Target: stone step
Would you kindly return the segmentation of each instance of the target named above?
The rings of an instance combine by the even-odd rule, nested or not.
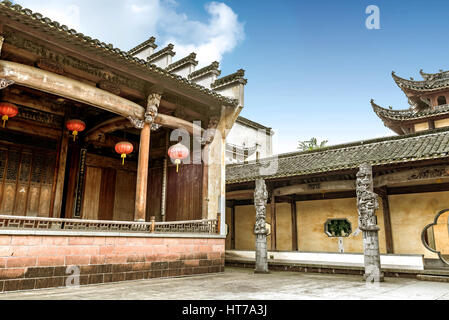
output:
[[[432,275],[418,274],[416,278],[421,281],[426,281],[441,282],[445,282],[449,283],[449,276],[436,275]]]

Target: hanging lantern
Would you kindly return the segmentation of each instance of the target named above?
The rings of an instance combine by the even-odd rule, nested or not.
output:
[[[18,108],[14,105],[10,103],[5,102],[1,102],[0,105],[0,114],[2,118],[3,122],[3,128],[5,128],[6,122],[11,118],[15,117],[18,113]]]
[[[121,154],[122,161],[122,165],[124,165],[125,159],[127,156],[128,155],[132,153],[134,148],[132,144],[128,142],[118,142],[115,147],[115,151],[119,154]]]
[[[78,134],[80,132],[84,131],[86,127],[86,125],[83,121],[76,119],[72,120],[69,120],[66,124],[68,130],[72,131],[73,139],[73,141],[75,141]]]
[[[190,151],[189,153],[189,149],[180,143],[178,143],[170,148],[168,151],[168,154],[171,159],[174,160],[177,167],[176,172],[179,172],[179,166],[181,163],[181,161],[189,157]]]

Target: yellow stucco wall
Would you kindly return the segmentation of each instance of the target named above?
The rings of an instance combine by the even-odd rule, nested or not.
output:
[[[422,232],[425,226],[434,222],[435,217],[441,210],[449,208],[449,192],[438,192],[434,193],[428,193],[401,195],[393,195],[389,197],[393,238],[395,253],[400,254],[424,254],[426,258],[437,258],[437,255],[432,253],[423,246],[421,239]]]
[[[428,122],[422,122],[424,123],[419,123],[414,125],[415,131],[415,132],[419,132],[427,130],[429,130],[429,126]]]
[[[449,118],[447,118],[445,119],[435,120],[435,128],[437,128],[448,127],[449,125]]]
[[[345,199],[321,200],[297,202],[297,215],[299,250],[305,252],[339,252],[338,238],[330,238],[324,232],[324,225],[328,219],[341,219],[345,218],[349,220],[351,224],[354,233],[358,226],[358,220],[357,203],[355,198]],[[346,253],[363,253],[363,241],[361,232],[357,237],[351,236],[344,239],[344,249]],[[379,198],[380,209],[377,211],[378,223],[381,229],[379,233],[379,242],[381,253],[385,253],[386,251],[384,228],[383,213],[381,200]]]
[[[282,251],[292,251],[292,232],[291,227],[292,223],[291,212],[291,207],[289,203],[281,203],[276,205],[276,221],[277,229],[276,227],[277,233],[277,250]]]
[[[255,236],[253,232],[254,230],[256,211],[255,213],[255,208],[252,204],[248,206],[239,206],[235,207],[235,211],[236,239],[236,250],[255,250]],[[267,210],[267,222],[271,224],[270,208],[268,205]],[[268,238],[268,248],[271,249],[271,235]]]

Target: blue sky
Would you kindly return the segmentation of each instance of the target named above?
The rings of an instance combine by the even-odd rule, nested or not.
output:
[[[194,50],[199,51],[204,64],[219,59],[224,76],[241,68],[247,70],[246,105],[241,115],[275,129],[275,152],[295,151],[298,140],[307,140],[312,137],[329,140],[329,145],[394,134],[385,127],[372,110],[369,102],[371,98],[384,107],[392,106],[397,109],[408,108],[407,99],[391,78],[391,70],[404,78],[413,77],[420,80],[419,72],[421,68],[430,73],[449,69],[447,55],[449,49],[447,15],[449,11],[449,2],[432,0],[424,1],[411,0],[405,1],[322,0],[318,1],[284,0],[235,0],[216,2],[194,0],[124,0],[120,1],[56,0],[25,0],[17,2],[71,26],[84,33],[127,50],[154,34],[161,46],[174,41],[178,59]],[[368,30],[365,26],[367,5],[376,5],[380,8],[381,30]]]

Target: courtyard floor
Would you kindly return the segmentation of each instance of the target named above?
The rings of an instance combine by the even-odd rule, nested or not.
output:
[[[449,283],[435,282],[427,282],[410,279],[387,278],[385,283],[381,283],[377,286],[366,285],[359,276],[314,274],[287,272],[273,272],[269,274],[255,274],[249,269],[227,268],[225,274],[171,279],[157,279],[86,286],[75,288],[62,288],[0,294],[0,300],[118,300],[318,300],[409,300],[420,299],[427,300],[449,300]]]

